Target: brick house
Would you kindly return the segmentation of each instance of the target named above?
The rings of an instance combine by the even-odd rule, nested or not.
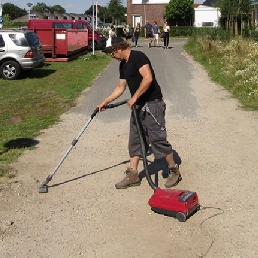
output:
[[[136,22],[140,22],[141,26],[144,26],[146,23],[146,21],[149,21],[152,25],[155,20],[159,26],[162,26],[164,22],[165,17],[164,16],[165,8],[165,4],[168,4],[170,0],[127,0],[127,24],[129,24],[133,27],[138,23]]]

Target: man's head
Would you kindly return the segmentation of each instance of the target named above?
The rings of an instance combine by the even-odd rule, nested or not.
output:
[[[111,56],[119,60],[121,60],[123,59],[121,55],[119,53],[124,50],[129,49],[130,49],[130,47],[128,43],[120,37],[112,37],[111,42],[111,46],[106,48],[101,51],[108,54],[111,54]]]

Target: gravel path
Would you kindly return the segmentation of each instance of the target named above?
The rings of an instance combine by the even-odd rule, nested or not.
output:
[[[116,84],[118,76],[118,64],[115,60],[97,77],[92,88],[82,93],[77,106],[62,116],[59,123],[44,131],[37,139],[39,143],[34,151],[26,151],[13,166],[19,174],[7,184],[1,184],[0,201],[0,258],[14,257],[25,258],[45,257],[58,258],[71,257],[108,258],[121,257],[125,258],[142,257],[180,258],[185,257],[258,257],[258,223],[256,219],[258,211],[256,198],[258,177],[258,119],[257,112],[246,112],[241,109],[237,100],[233,99],[229,93],[220,86],[210,81],[206,71],[182,51],[183,40],[172,40],[170,49],[140,47],[151,59],[167,105],[167,121],[168,139],[181,156],[183,161],[181,168],[183,179],[176,188],[197,191],[202,206],[211,208],[202,209],[184,223],[180,223],[176,219],[151,212],[148,201],[153,192],[144,177],[141,186],[124,190],[115,189],[114,184],[122,178],[128,162],[127,143],[130,113],[126,105],[97,114],[49,184],[49,194],[38,194],[38,186],[54,168],[86,122],[98,103],[100,103]],[[159,171],[157,180],[162,189],[165,180],[162,176],[163,162],[154,162],[151,154],[148,158],[152,174]],[[129,97],[127,92],[120,100]]]

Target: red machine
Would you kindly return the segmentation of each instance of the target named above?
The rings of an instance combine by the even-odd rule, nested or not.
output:
[[[193,214],[201,208],[198,202],[198,197],[196,193],[191,191],[174,189],[161,189],[156,186],[153,182],[149,174],[148,169],[145,146],[143,135],[140,124],[139,118],[135,107],[133,105],[133,114],[136,124],[139,135],[142,153],[143,162],[147,180],[150,186],[154,190],[154,194],[151,197],[148,202],[151,207],[151,209],[155,212],[166,215],[175,217],[181,222],[185,222],[187,218],[188,218]]]
[[[151,207],[151,209],[155,212],[166,215],[175,217],[181,222],[185,222],[187,218],[193,214],[201,208],[198,202],[198,195],[194,192],[184,190],[172,189],[163,189],[157,188],[154,193],[151,197],[148,202]]]

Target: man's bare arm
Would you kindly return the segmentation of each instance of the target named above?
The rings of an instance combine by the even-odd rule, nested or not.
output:
[[[126,88],[127,83],[125,79],[119,79],[118,84],[113,91],[103,102],[98,105],[99,111],[100,112],[104,110],[104,106],[105,106],[122,95],[124,92]]]

